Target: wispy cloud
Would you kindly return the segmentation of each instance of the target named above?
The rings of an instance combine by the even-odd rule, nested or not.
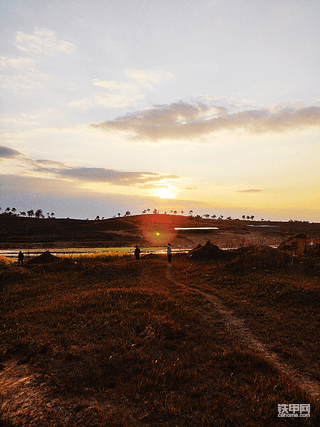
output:
[[[99,106],[110,108],[133,108],[137,107],[137,102],[146,97],[145,90],[153,90],[153,86],[161,84],[164,81],[174,76],[170,73],[166,72],[157,72],[149,70],[125,70],[126,75],[132,80],[128,81],[121,81],[94,79],[93,82],[93,87],[98,88],[92,96],[73,101],[69,103],[70,107],[84,110]]]
[[[0,160],[3,158],[14,158],[21,156],[23,161],[26,166],[23,172],[27,175],[36,175],[40,177],[51,177],[85,183],[106,183],[111,185],[124,186],[135,186],[144,189],[152,188],[149,185],[155,185],[170,181],[177,181],[182,178],[177,175],[146,171],[123,171],[116,169],[108,168],[71,166],[61,162],[44,159],[39,159],[35,160],[27,157],[15,150],[4,146],[0,146]]]
[[[65,40],[59,39],[58,35],[54,31],[50,31],[44,28],[36,28],[32,34],[25,34],[22,32],[18,32],[16,38],[15,42],[15,46],[22,51],[39,55],[39,54],[43,54],[47,56],[52,57],[60,53],[70,54],[74,52],[75,46],[71,43]]]
[[[37,79],[33,78],[29,78],[29,77],[23,74],[19,73],[18,75],[12,76],[4,75],[1,85],[2,88],[20,94],[34,94],[35,91],[41,89],[45,87],[45,81],[48,77],[42,73],[42,75],[38,74]]]
[[[72,178],[77,180],[89,182],[105,182],[113,185],[130,186],[134,185],[143,186],[152,182],[157,182],[164,179],[178,179],[179,177],[175,175],[169,175],[151,172],[134,172],[120,171],[115,169],[97,168],[77,167],[72,168],[64,168],[58,171],[58,176],[63,177]]]
[[[0,146],[0,160],[4,158],[15,158],[18,156],[23,156],[23,154],[16,150],[12,149],[8,147],[2,146]]]
[[[282,132],[302,129],[306,127],[320,127],[320,106],[308,106],[280,104],[269,108],[251,109],[235,112],[224,106],[206,104],[203,102],[194,104],[183,102],[166,105],[157,105],[152,108],[125,115],[114,120],[90,125],[101,130],[115,130],[127,132],[133,141],[150,141],[155,142],[169,140],[187,140],[198,139],[220,131],[244,131],[255,134]]]
[[[11,67],[15,69],[31,72],[34,72],[35,68],[35,59],[27,57],[19,57],[15,58],[3,56],[1,57],[0,58],[0,66],[2,69]]]
[[[157,85],[169,79],[171,79],[175,76],[172,73],[168,72],[158,72],[150,70],[145,70],[131,69],[125,71],[128,77],[129,77],[136,81],[140,84],[146,87],[150,90],[152,90],[155,83]]]

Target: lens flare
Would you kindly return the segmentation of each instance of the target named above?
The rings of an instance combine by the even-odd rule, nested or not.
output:
[[[154,214],[143,217],[142,228],[142,233],[146,240],[155,245],[165,245],[169,242],[171,242],[177,237],[177,232],[174,228],[174,224],[170,215],[163,215]]]

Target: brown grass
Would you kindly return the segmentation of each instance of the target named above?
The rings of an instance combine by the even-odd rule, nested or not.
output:
[[[77,263],[71,258],[44,265],[29,265],[19,268],[6,262],[1,263],[2,309],[1,379],[3,388],[2,426],[136,426],[231,426],[316,425],[320,416],[319,403],[298,382],[295,374],[308,374],[313,381],[320,381],[318,360],[319,346],[315,333],[319,328],[319,282],[317,276],[298,270],[286,271],[238,271],[229,268],[230,261],[193,262],[184,255],[174,255],[171,271],[163,255],[135,262],[131,257],[116,258],[108,256],[77,259]],[[194,288],[216,296],[233,315],[244,320],[246,326],[267,348],[292,367],[291,375],[284,373],[261,353],[243,341],[229,328],[222,310],[217,310],[203,294],[195,292]],[[311,403],[311,419],[277,419],[277,406],[284,403]],[[9,390],[17,392],[19,399],[10,394]]]

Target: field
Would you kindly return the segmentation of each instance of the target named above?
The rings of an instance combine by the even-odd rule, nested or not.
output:
[[[84,426],[148,427],[159,426],[318,426],[320,417],[319,331],[320,327],[319,302],[320,253],[317,245],[304,247],[297,256],[298,244],[282,252],[263,245],[245,246],[233,251],[220,251],[216,246],[208,244],[189,254],[175,253],[170,267],[165,255],[143,254],[138,262],[127,252],[72,256],[53,258],[48,254],[20,267],[5,257],[0,258],[1,308],[0,378],[1,400],[0,425],[5,427],[20,426]],[[278,405],[310,404],[310,417],[278,418]],[[303,407],[298,407],[296,415],[305,414]],[[288,406],[289,412],[293,415],[293,407]]]

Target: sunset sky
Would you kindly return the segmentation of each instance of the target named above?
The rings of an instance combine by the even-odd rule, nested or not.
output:
[[[256,219],[285,220],[293,219],[320,222],[320,0],[0,0],[1,33],[0,50],[1,82],[0,205],[3,210],[14,207],[19,211],[42,209],[45,214],[53,212],[59,217],[81,218],[110,217],[128,211],[136,215],[149,208],[169,212],[173,210],[237,218],[243,215],[254,215]]]

